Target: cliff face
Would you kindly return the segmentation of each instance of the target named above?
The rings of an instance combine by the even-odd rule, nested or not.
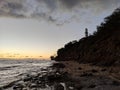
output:
[[[113,65],[120,65],[120,8],[114,11],[112,15],[111,15],[106,18],[105,19],[103,23],[101,23],[101,25],[97,27],[97,32],[96,32],[92,35],[81,39],[78,41],[74,41],[70,42],[67,44],[62,48],[57,51],[57,57],[56,55],[55,60],[60,61],[74,60],[79,62],[82,63],[91,63],[99,65],[104,65],[108,66]]]

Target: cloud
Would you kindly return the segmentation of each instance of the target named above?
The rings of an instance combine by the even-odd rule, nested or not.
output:
[[[84,13],[83,9],[84,10],[87,11],[92,10],[92,13],[101,13],[101,12],[111,8],[116,7],[120,5],[119,0],[0,0],[0,16],[5,16],[17,18],[36,18],[40,20],[42,19],[45,20],[52,22],[58,23],[60,24],[64,23],[69,22],[74,19],[76,18],[80,18],[80,15]]]
[[[63,4],[64,5],[69,8],[72,8],[78,4],[80,4],[78,3],[83,1],[81,0],[61,0],[61,1]]]

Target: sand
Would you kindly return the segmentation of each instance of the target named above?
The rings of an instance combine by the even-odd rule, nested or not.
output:
[[[109,67],[97,66],[89,64],[79,64],[78,62],[72,61],[61,61],[59,62],[65,65],[65,68],[63,68],[62,67],[61,72],[67,72],[69,76],[70,76],[74,83],[73,83],[74,85],[74,89],[72,90],[120,90],[120,67],[117,66],[116,68],[115,66]]]

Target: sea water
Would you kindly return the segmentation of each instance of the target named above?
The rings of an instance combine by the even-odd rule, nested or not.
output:
[[[16,81],[20,79],[26,75],[27,74],[38,74],[36,73],[41,72],[41,69],[44,69],[50,66],[51,64],[52,66],[53,61],[47,60],[0,60],[0,87],[4,86],[14,81]]]

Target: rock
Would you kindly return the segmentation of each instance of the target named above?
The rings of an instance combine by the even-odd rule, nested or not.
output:
[[[64,88],[61,84],[57,84],[56,83],[55,88],[54,90],[64,90]]]
[[[84,73],[80,75],[80,77],[91,76],[93,76],[93,74],[91,73]]]
[[[32,90],[39,90],[36,88],[32,88]],[[31,89],[30,88],[30,90],[31,90]]]
[[[67,87],[71,90],[74,90],[74,87],[71,86]]]
[[[56,75],[48,75],[47,77],[49,82],[53,82],[57,80],[55,76]]]
[[[13,90],[17,90],[20,89],[18,90],[22,89],[17,86],[15,86],[14,85]]]
[[[33,83],[37,81],[39,79],[37,77],[33,77],[31,81],[33,82]]]
[[[54,73],[56,74],[51,74],[47,76],[47,80],[50,82],[57,82],[61,80],[61,75]]]
[[[47,71],[47,68],[41,68],[41,71]]]
[[[119,86],[120,86],[120,82],[114,81],[113,80],[112,85]]]
[[[21,84],[17,84],[13,86],[13,90],[22,90],[23,87],[25,87]]]
[[[41,84],[42,82],[38,80],[34,82],[37,84]]]
[[[43,83],[39,84],[39,87],[42,88],[46,88],[46,83]]]
[[[84,86],[80,86],[76,87],[77,90],[81,90],[83,87]]]
[[[25,87],[26,86],[29,86],[30,82],[24,82]]]
[[[87,88],[95,88],[97,86],[95,85],[91,85]]]
[[[46,76],[39,76],[38,79],[39,81],[44,82],[45,82],[45,80]]]
[[[22,90],[27,90],[27,88],[23,88]]]
[[[54,63],[52,67],[57,68],[65,68],[65,65],[61,63]]]
[[[33,83],[30,85],[30,88],[36,88],[37,86],[37,84]]]
[[[101,71],[106,71],[108,69],[101,69]]]
[[[32,77],[30,76],[23,79],[24,82],[31,81],[32,79]]]
[[[1,88],[0,86],[0,90],[3,90],[2,86]]]
[[[94,73],[99,72],[97,70],[93,69],[92,68],[91,72]]]
[[[80,67],[77,69],[82,70],[82,68]]]

